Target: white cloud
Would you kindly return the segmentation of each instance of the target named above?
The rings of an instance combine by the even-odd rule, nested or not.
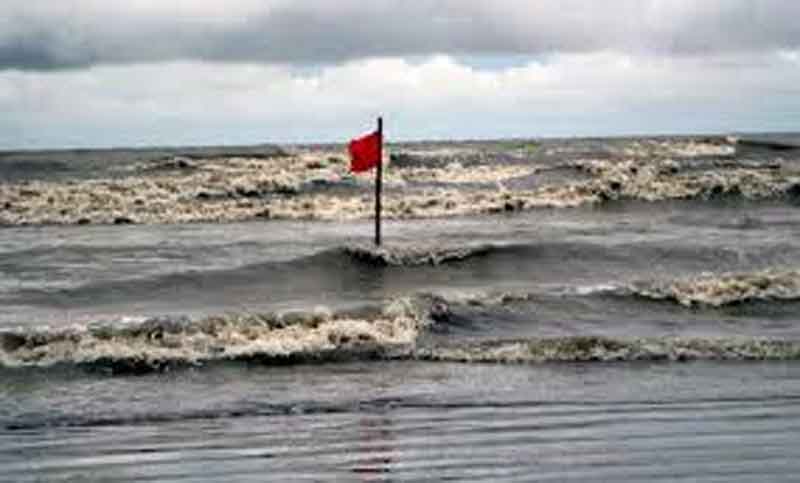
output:
[[[0,129],[0,147],[80,145],[251,143],[269,141],[340,141],[369,125],[373,116],[385,114],[389,134],[395,138],[467,137],[616,134],[638,132],[677,132],[791,128],[800,116],[800,69],[792,52],[766,55],[664,58],[606,51],[586,54],[552,55],[543,61],[497,70],[481,70],[459,63],[454,57],[439,55],[415,61],[398,58],[379,58],[354,61],[301,73],[288,66],[186,62],[97,67],[75,71],[0,71]]]
[[[777,53],[785,61],[793,63],[800,64],[800,49],[796,50],[782,50]]]

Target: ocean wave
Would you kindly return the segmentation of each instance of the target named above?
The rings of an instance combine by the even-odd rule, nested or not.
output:
[[[465,260],[470,258],[484,256],[497,251],[501,251],[503,247],[498,245],[484,244],[480,245],[448,247],[439,245],[435,246],[423,244],[412,244],[377,247],[370,245],[353,245],[345,247],[341,251],[356,261],[379,266],[405,266],[438,265]]]
[[[76,303],[88,298],[111,297],[118,301],[125,297],[144,297],[155,291],[199,285],[208,289],[230,287],[233,283],[246,286],[272,276],[284,277],[291,272],[295,278],[303,276],[316,277],[325,274],[333,278],[340,278],[344,270],[367,274],[377,268],[421,268],[433,266],[440,267],[483,257],[513,253],[524,253],[538,248],[524,245],[476,243],[439,243],[397,241],[380,247],[369,244],[346,244],[314,252],[297,254],[294,258],[262,261],[229,268],[201,267],[186,267],[181,271],[162,273],[156,267],[148,273],[139,270],[138,276],[122,277],[117,274],[114,280],[85,282],[79,278],[71,277],[62,280],[52,279],[45,288],[35,284],[15,283],[4,299],[9,302],[24,303],[51,303],[54,295],[63,300],[72,300]],[[79,246],[80,253],[91,249]],[[9,261],[5,268],[14,268]],[[73,251],[70,246],[62,250]],[[34,256],[26,252],[14,252]]]
[[[663,300],[672,301],[688,307],[708,306],[717,307],[760,301],[777,301],[800,300],[800,271],[789,271],[768,270],[758,272],[746,273],[702,274],[697,276],[679,280],[639,282],[631,284],[628,288],[636,296],[654,300]]]
[[[418,293],[386,302],[334,312],[326,308],[261,314],[235,314],[212,316],[195,320],[179,317],[159,317],[100,322],[61,328],[42,327],[0,331],[0,366],[9,369],[71,366],[111,374],[133,374],[225,362],[252,362],[271,365],[357,360],[415,360],[457,362],[505,362],[514,363],[720,360],[800,360],[800,341],[762,338],[605,337],[601,336],[537,337],[508,340],[487,340],[496,316],[502,318],[507,309],[524,317],[526,307],[547,296],[584,297],[631,296],[673,300],[685,305],[718,306],[757,299],[800,298],[800,273],[770,273],[713,277],[691,284],[684,282],[666,283],[659,293],[653,285],[635,290],[621,285],[593,285],[569,290],[549,288],[543,292],[507,291],[484,292]]]
[[[212,318],[195,324],[155,318],[126,328],[99,327],[73,328],[69,330],[0,333],[0,367],[11,369],[75,366],[87,370],[112,375],[138,374],[226,362],[241,362],[271,365],[335,362],[358,360],[410,360],[461,363],[581,363],[721,361],[779,361],[800,360],[800,341],[783,339],[740,337],[657,337],[633,338],[593,336],[543,337],[456,342],[420,343],[422,331],[433,329],[434,319],[419,319],[407,313],[403,316],[382,316],[373,320],[345,319],[329,319],[309,324],[313,318],[283,326],[252,316],[241,318]]]
[[[776,160],[760,164],[728,156],[733,148],[725,143],[680,142],[672,141],[633,143],[610,158],[562,159],[555,153],[546,162],[508,151],[488,152],[473,146],[457,150],[450,154],[417,155],[419,162],[389,164],[385,173],[384,216],[388,219],[431,218],[513,212],[543,208],[567,208],[625,200],[657,201],[680,199],[704,200],[728,196],[750,199],[797,197],[800,193],[800,175],[792,163]],[[183,159],[161,161],[116,178],[0,183],[0,225],[51,224],[224,222],[272,219],[328,220],[333,221],[368,219],[374,214],[370,175],[352,175],[341,152],[311,149],[290,156],[213,158],[199,163]],[[547,174],[554,164],[572,176],[553,178]],[[722,156],[725,165],[708,163],[708,156]]]
[[[622,155],[638,157],[649,157],[653,156],[690,158],[705,157],[727,157],[735,154],[737,140],[719,137],[710,137],[703,139],[690,139],[686,140],[672,139],[660,139],[636,140],[626,144],[622,150]]]
[[[800,360],[800,341],[751,338],[678,338],[674,337],[650,338],[618,338],[586,336],[525,339],[506,341],[485,341],[455,346],[437,346],[417,349],[414,353],[414,359],[444,362],[479,363],[543,363],[568,362],[696,361],[700,360],[723,361],[745,361],[749,360],[768,361]]]
[[[595,196],[593,202],[625,199],[647,201],[658,201],[680,199],[695,199],[704,200],[721,197],[738,197],[746,199],[764,199],[796,196],[800,190],[800,177],[796,171],[768,165],[762,168],[735,163],[724,169],[693,170],[693,164],[681,163],[670,159],[656,160],[644,160],[636,159],[614,160],[583,159],[570,162],[570,166],[594,175],[593,180],[570,186],[579,191],[587,191]]]
[[[397,357],[412,350],[424,320],[411,299],[396,299],[370,315],[347,313],[333,313],[323,308],[273,314],[245,314],[209,317],[195,322],[185,318],[152,318],[141,321],[102,322],[63,329],[41,328],[0,332],[0,365],[7,367],[44,367],[62,364],[75,365],[117,373],[140,373],[176,366],[197,365],[215,361],[250,360],[276,364],[309,361]]]
[[[661,280],[644,280],[629,282],[591,284],[587,285],[564,285],[542,286],[532,291],[503,291],[484,293],[454,295],[445,300],[447,304],[456,305],[484,306],[488,305],[499,306],[517,303],[533,302],[541,297],[550,297],[607,298],[640,299],[672,302],[687,307],[701,308],[706,307],[715,308],[761,302],[785,302],[800,301],[800,271],[771,269],[762,271],[738,273],[704,273],[691,277]]]

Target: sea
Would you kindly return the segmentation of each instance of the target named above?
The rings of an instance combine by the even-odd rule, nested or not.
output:
[[[272,220],[146,224],[30,224],[0,227],[0,482],[426,481],[797,481],[800,465],[800,207],[795,196],[756,198],[733,195],[665,200],[617,199],[582,206],[418,219],[390,219],[383,222],[383,250],[372,247],[373,221]],[[249,156],[262,150],[254,146],[233,152],[220,148],[23,152],[0,154],[0,183],[64,182],[114,176],[120,166],[171,156]],[[742,150],[715,164],[701,154],[679,162],[721,172],[738,164],[791,167],[800,157],[791,147],[800,137],[783,133],[785,144]],[[608,158],[608,147],[620,139],[537,140],[536,162],[580,156]]]

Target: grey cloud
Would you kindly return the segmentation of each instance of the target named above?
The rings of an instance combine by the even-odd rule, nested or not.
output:
[[[294,63],[332,63],[372,56],[446,54],[465,55],[498,54],[543,54],[555,52],[587,52],[607,49],[673,55],[765,50],[800,47],[800,2],[773,0],[498,0],[372,0],[368,2],[352,0],[242,1],[221,3],[199,0],[180,3],[176,8],[160,7],[157,0],[138,0],[134,2],[102,2],[95,0],[65,0],[56,3],[42,0],[4,0],[0,12],[0,46],[0,69],[53,69],[83,67],[92,65],[181,60],[202,60],[223,62]]]

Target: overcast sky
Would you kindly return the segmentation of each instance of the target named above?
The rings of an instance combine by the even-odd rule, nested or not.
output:
[[[800,130],[800,2],[785,0],[329,0],[2,0],[0,7],[0,148],[248,143],[310,141],[341,141],[370,127],[376,114],[384,114],[389,137],[396,139],[455,138]]]

